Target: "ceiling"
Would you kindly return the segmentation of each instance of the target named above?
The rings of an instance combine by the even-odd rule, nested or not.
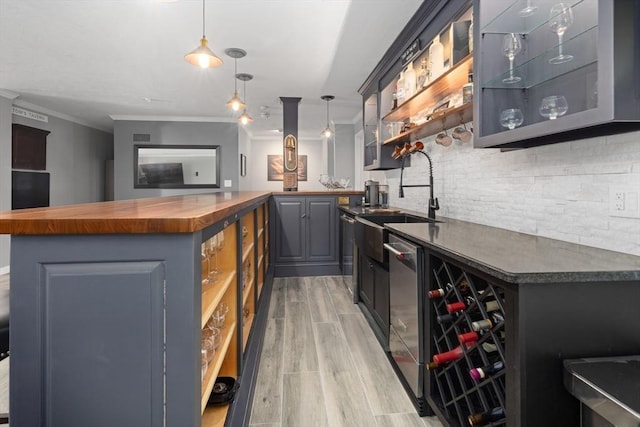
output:
[[[336,123],[354,123],[361,109],[361,98],[357,91],[420,4],[422,0],[206,0],[205,31],[211,49],[225,61],[221,68],[201,69],[185,62],[184,55],[199,45],[202,34],[202,0],[0,0],[0,88],[20,94],[15,104],[25,106],[32,104],[73,117],[79,122],[112,132],[114,119],[136,119],[234,121],[234,114],[224,105],[234,93],[234,60],[223,53],[228,47],[247,50],[247,56],[237,61],[238,72],[254,74],[254,79],[246,83],[246,98],[249,113],[255,120],[247,128],[253,138],[273,137],[282,126],[282,107],[278,97],[302,97],[299,113],[299,138],[319,138],[326,124],[326,103],[320,97],[327,94],[337,97],[330,104],[330,118]],[[240,95],[244,99],[242,82],[237,81]],[[261,117],[266,110],[270,118]]]

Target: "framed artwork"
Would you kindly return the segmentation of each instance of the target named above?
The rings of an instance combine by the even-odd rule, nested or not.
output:
[[[246,167],[247,169],[246,161],[246,157],[244,154],[240,154],[240,176],[244,177],[245,175],[246,177]]]
[[[267,177],[268,181],[283,181],[283,155],[268,155],[267,164]],[[307,181],[307,155],[298,155],[298,164],[297,173],[298,181]]]

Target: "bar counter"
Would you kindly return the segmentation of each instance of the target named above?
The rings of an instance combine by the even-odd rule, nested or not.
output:
[[[265,201],[272,194],[268,192],[226,192],[218,193],[174,196],[81,204],[0,212],[0,234],[20,235],[25,234],[128,234],[151,233],[192,233],[203,229],[248,207]]]
[[[73,425],[114,426],[164,425],[168,427],[246,425],[266,320],[273,274],[270,267],[269,192],[223,192],[27,209],[0,213],[0,234],[11,234],[11,319],[10,412],[12,425],[60,427]],[[202,371],[201,339],[209,319],[223,303],[228,309],[214,356]],[[206,403],[217,379],[225,375],[240,380],[233,405],[211,407]],[[204,279],[214,267],[218,272],[210,283]],[[217,242],[215,250],[209,248],[211,242]]]

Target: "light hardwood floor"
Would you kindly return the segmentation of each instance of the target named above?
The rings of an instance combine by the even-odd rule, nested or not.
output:
[[[250,423],[254,427],[342,427],[441,427],[436,417],[419,417],[396,376],[389,362],[358,307],[351,302],[351,297],[339,276],[275,278],[268,321],[260,363]]]

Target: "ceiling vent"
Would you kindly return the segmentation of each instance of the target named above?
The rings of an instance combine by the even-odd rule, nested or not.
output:
[[[150,134],[133,133],[133,141],[136,142],[150,142],[151,138],[150,139]]]

